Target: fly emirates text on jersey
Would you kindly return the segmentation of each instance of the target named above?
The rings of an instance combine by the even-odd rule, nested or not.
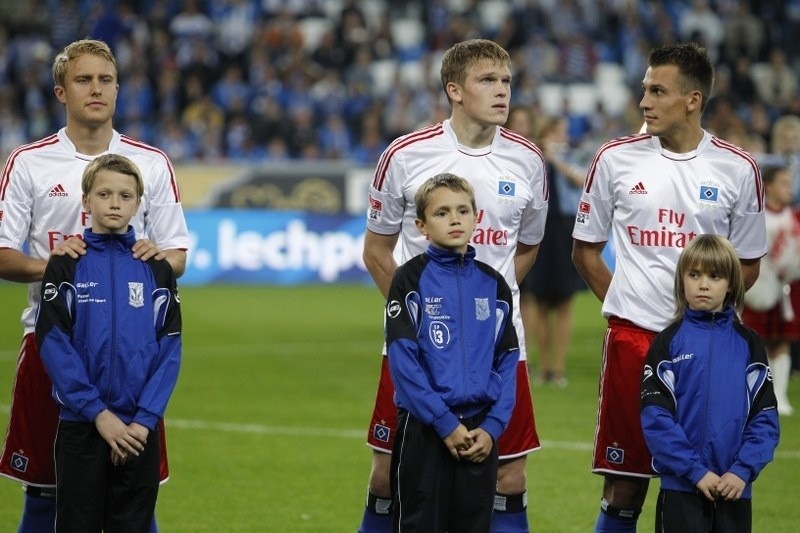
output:
[[[657,222],[660,227],[656,229],[644,228],[634,225],[628,225],[626,229],[631,244],[635,246],[648,247],[668,247],[683,248],[698,234],[694,231],[684,231],[683,227],[686,220],[686,214],[669,209],[661,209],[657,211]]]

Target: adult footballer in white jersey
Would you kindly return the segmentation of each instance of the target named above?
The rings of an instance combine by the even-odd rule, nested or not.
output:
[[[604,341],[599,404],[592,471],[605,477],[601,508],[595,532],[634,531],[652,474],[651,458],[642,436],[639,405],[644,358],[654,335],[668,325],[675,315],[673,292],[674,271],[681,251],[692,238],[707,233],[722,235],[733,243],[742,264],[747,288],[757,279],[760,258],[766,253],[763,189],[759,168],[749,154],[701,129],[700,118],[713,84],[713,68],[704,49],[693,43],[669,45],[652,51],[642,85],[644,94],[640,104],[646,124],[645,133],[610,141],[599,149],[588,172],[575,222],[573,257],[576,267],[602,303],[602,313],[610,323]],[[615,243],[615,268],[613,275],[600,256],[611,232]]]
[[[81,179],[85,166],[97,156],[109,152],[123,155],[134,161],[141,171],[145,189],[140,208],[131,222],[139,239],[131,253],[142,261],[152,257],[167,258],[178,276],[183,273],[189,240],[177,183],[171,163],[164,152],[113,131],[112,122],[118,89],[115,59],[107,45],[100,41],[84,40],[71,43],[55,58],[53,69],[56,96],[66,106],[66,127],[53,135],[13,150],[0,174],[0,277],[12,281],[29,283],[28,306],[22,314],[24,332],[15,379],[9,424],[0,460],[0,474],[26,484],[26,502],[19,531],[52,531],[55,517],[55,474],[53,449],[59,411],[51,397],[51,387],[32,336],[40,292],[39,285],[50,253],[77,255],[84,253],[84,244],[78,237],[90,225],[89,215],[81,208]],[[163,431],[158,431],[162,450],[162,480],[168,476]],[[119,443],[130,452],[136,452],[129,443]]]
[[[504,49],[491,41],[477,39],[456,44],[444,54],[441,68],[442,82],[452,107],[450,119],[398,138],[382,153],[370,188],[364,254],[365,263],[379,289],[386,296],[393,272],[398,265],[423,252],[428,244],[414,224],[416,210],[414,196],[419,186],[430,177],[445,172],[465,177],[474,188],[477,204],[477,227],[470,242],[477,249],[477,257],[501,272],[512,289],[514,302],[514,323],[520,340],[521,358],[518,367],[516,408],[508,428],[498,442],[501,461],[492,530],[527,531],[525,480],[525,455],[540,447],[534,421],[524,346],[524,332],[518,306],[519,292],[517,283],[532,265],[543,235],[547,209],[547,188],[543,158],[538,148],[522,136],[500,127],[507,119],[510,96],[510,58]],[[369,532],[391,531],[389,465],[396,419],[392,385],[384,357],[374,412],[368,436],[368,444],[374,451],[368,498],[360,531]]]

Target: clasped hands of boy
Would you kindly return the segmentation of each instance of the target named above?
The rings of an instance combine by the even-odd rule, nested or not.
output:
[[[484,430],[480,428],[469,430],[463,424],[459,424],[454,431],[443,440],[454,459],[459,460],[463,458],[472,462],[480,463],[484,461],[489,455],[494,444],[492,437]]]
[[[138,456],[144,449],[149,433],[149,428],[135,422],[127,425],[118,417],[106,408],[95,418],[95,425],[99,433],[111,448],[111,463],[116,466],[123,465],[130,456]]]
[[[700,480],[696,485],[697,487],[709,501],[714,501],[721,498],[728,501],[738,500],[742,495],[746,486],[746,482],[731,472],[727,472],[721,476],[709,471]]]

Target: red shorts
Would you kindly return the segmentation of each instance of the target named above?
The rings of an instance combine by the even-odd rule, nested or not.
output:
[[[43,487],[51,487],[56,485],[55,477],[54,446],[58,422],[59,409],[52,397],[52,385],[40,358],[33,333],[29,333],[23,338],[19,354],[7,432],[0,460],[0,474],[28,485]],[[159,433],[161,441],[161,482],[166,481],[168,477],[168,468],[165,435],[162,419]]]
[[[609,473],[641,477],[653,477],[651,466],[651,456],[644,440],[640,415],[640,391],[644,364],[648,350],[656,333],[639,327],[625,320],[611,317],[605,334],[599,392],[599,404],[595,436],[592,472],[600,474]]]
[[[794,319],[787,321],[784,316],[781,303],[766,311],[756,311],[745,306],[742,315],[742,320],[744,324],[753,329],[761,336],[764,341],[787,341],[792,342],[800,340],[800,283],[794,281],[791,285],[790,300],[792,309],[794,313]]]
[[[508,426],[497,442],[500,459],[510,459],[526,455],[540,448],[540,443],[536,432],[532,399],[526,361],[520,361],[517,368],[516,403]],[[381,373],[366,445],[377,451],[388,453],[392,451],[397,423],[397,408],[394,402],[394,390],[389,371],[387,358],[383,356],[382,360]]]

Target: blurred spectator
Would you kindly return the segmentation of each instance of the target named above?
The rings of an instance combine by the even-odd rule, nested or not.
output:
[[[800,117],[793,115],[784,115],[776,120],[772,128],[770,143],[770,150],[772,155],[777,157],[777,160],[773,160],[772,164],[776,166],[786,166],[792,174],[793,190],[793,195],[796,203],[800,206]]]
[[[200,91],[197,96],[193,98],[185,108],[181,117],[181,123],[188,132],[198,138],[206,138],[208,132],[222,132],[225,127],[225,114],[223,110],[213,102],[209,94]],[[196,78],[191,79],[196,83]]]
[[[199,0],[183,0],[183,6],[180,12],[175,15],[171,20],[169,24],[169,30],[172,37],[175,49],[178,51],[178,55],[191,56],[191,54],[186,52],[186,48],[191,48],[195,42],[204,41],[208,43],[213,42],[214,26],[211,20],[199,7]]]
[[[349,66],[354,59],[356,50],[361,46],[369,43],[370,35],[367,25],[366,17],[357,0],[345,0],[336,29],[336,38],[339,45],[345,52],[347,59],[345,63],[345,67]]]
[[[260,17],[260,12],[255,2],[248,0],[217,0],[209,3],[210,7],[210,17],[216,29],[216,40],[218,48],[225,64],[234,63],[242,65],[248,48],[255,31],[256,25]]]
[[[50,29],[50,42],[56,50],[61,49],[68,44],[73,41],[75,36],[81,34],[81,30],[84,18],[76,0],[63,0],[56,3],[56,5],[52,10]]]
[[[774,47],[770,50],[768,62],[759,69],[755,81],[759,96],[768,105],[776,109],[780,109],[788,105],[798,89],[798,80],[797,73],[792,70],[787,62],[786,56],[782,48]]]
[[[708,0],[691,0],[691,6],[680,15],[679,24],[680,38],[685,41],[695,41],[706,47],[712,62],[716,63],[719,57],[719,49],[724,37],[725,30],[720,16],[711,8]]]
[[[350,60],[348,50],[337,40],[335,30],[331,28],[323,33],[319,46],[311,53],[311,59],[319,66],[328,70],[343,71]]]
[[[246,82],[242,71],[242,67],[236,63],[230,63],[225,66],[222,77],[213,85],[211,92],[212,100],[227,114],[245,113],[249,106],[251,95],[250,88]]]
[[[379,124],[375,119],[375,121],[367,120],[362,128],[360,138],[352,153],[352,160],[357,163],[367,166],[372,166],[376,165],[381,154],[388,147],[388,143],[381,132]]]
[[[745,105],[743,106],[751,105],[759,95],[751,73],[751,62],[749,57],[745,55],[736,57],[729,72],[728,81],[729,91],[728,95],[734,102],[738,106]]]
[[[326,69],[319,80],[311,87],[311,95],[315,108],[319,110],[321,117],[327,117],[335,114],[339,115],[343,113],[348,99],[348,95],[347,88],[338,71],[331,69]]]
[[[262,28],[257,33],[254,39],[254,46],[263,46],[272,60],[281,68],[284,58],[294,49],[300,48],[303,44],[303,36],[298,26],[296,17],[287,7],[278,11],[274,17],[266,20]]]
[[[318,150],[316,128],[314,123],[313,110],[308,106],[297,106],[292,110],[290,123],[286,129],[289,131],[288,136],[286,137],[290,155],[294,158],[299,157],[302,153],[307,152],[308,147],[313,147],[315,154]]]
[[[142,122],[147,123],[155,116],[156,100],[153,88],[143,68],[137,68],[125,74],[125,83],[121,84],[117,99],[117,107],[115,121],[121,128],[127,130],[128,125]]]
[[[183,128],[177,120],[171,115],[165,115],[160,122],[155,136],[154,141],[169,157],[174,162],[186,162],[198,158],[197,142],[189,132]]]
[[[739,59],[743,59],[748,63],[759,61],[765,42],[764,23],[750,11],[749,2],[742,0],[738,0],[734,5],[732,14],[724,25],[723,58],[730,63],[735,63]]]
[[[327,159],[345,159],[349,157],[352,149],[352,140],[348,129],[343,118],[340,114],[334,113],[329,115],[318,131],[318,143],[322,152],[322,156]]]
[[[578,34],[569,36],[559,40],[559,72],[561,80],[567,83],[587,83],[593,80],[595,68],[597,64],[598,58],[593,42],[585,34]]]

